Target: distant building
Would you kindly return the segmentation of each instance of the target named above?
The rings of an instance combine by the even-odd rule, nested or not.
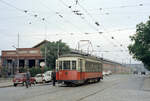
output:
[[[143,64],[142,63],[140,64],[126,64],[127,67],[131,67],[134,72],[134,70],[139,71],[145,71],[146,70]]]
[[[42,55],[40,48],[48,42],[49,41],[45,40],[36,45],[31,48],[18,48],[15,50],[3,50],[2,53],[1,60],[1,64],[3,68],[7,68],[8,69],[8,73],[9,72],[12,74],[14,74],[17,68],[17,66],[24,68],[27,67],[31,68],[34,67],[38,67],[40,66],[40,62],[44,61],[44,57]]]

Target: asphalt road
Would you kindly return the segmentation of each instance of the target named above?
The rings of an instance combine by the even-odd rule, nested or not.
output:
[[[27,89],[27,88],[21,86],[15,87],[0,88],[0,101],[150,101],[150,92],[148,91],[144,91],[142,88],[144,77],[145,76],[135,75],[110,75],[112,76],[105,77],[104,80],[98,83],[89,84],[76,87],[63,87],[59,85],[58,85],[55,87],[54,87],[50,84],[43,85],[39,85],[33,86]]]

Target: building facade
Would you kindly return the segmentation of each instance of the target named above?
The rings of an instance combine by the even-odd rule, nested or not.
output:
[[[1,56],[2,54],[1,59],[1,64],[3,68],[7,68],[9,74],[14,74],[16,71],[17,70],[20,68],[27,68],[38,67],[40,66],[40,62],[43,62],[44,61],[44,57],[42,55],[41,51],[41,47],[47,43],[48,41],[45,40],[40,43],[36,45],[31,48],[18,48],[15,50],[3,50]]]

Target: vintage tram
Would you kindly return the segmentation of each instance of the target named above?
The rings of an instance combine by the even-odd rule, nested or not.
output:
[[[102,79],[103,79],[102,70],[103,70],[102,63],[101,59],[95,58],[97,57],[89,56],[74,54],[65,54],[67,55],[60,56],[56,61],[56,79],[57,81],[62,83],[62,82],[67,85],[71,84],[80,85],[78,84],[83,84],[89,82],[99,82],[101,78]]]

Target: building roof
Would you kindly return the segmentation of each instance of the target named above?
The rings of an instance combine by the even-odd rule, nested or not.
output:
[[[39,43],[32,47],[33,48],[38,48],[48,42],[50,41],[47,40],[43,40],[43,41]]]

